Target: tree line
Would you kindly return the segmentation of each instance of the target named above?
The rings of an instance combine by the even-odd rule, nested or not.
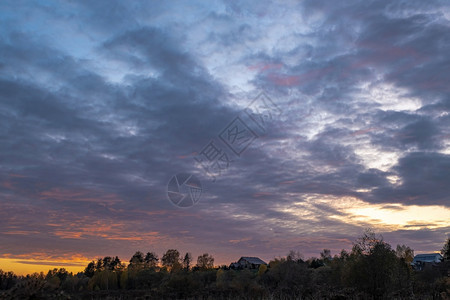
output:
[[[324,249],[319,256],[304,260],[300,252],[290,251],[285,257],[275,258],[266,265],[262,265],[257,269],[232,270],[225,266],[214,266],[214,257],[207,253],[198,256],[195,265],[191,253],[181,255],[177,249],[170,249],[160,258],[152,251],[145,253],[138,251],[129,259],[128,264],[123,263],[117,256],[113,257],[107,256],[90,262],[83,271],[77,274],[69,273],[63,268],[50,270],[47,274],[39,273],[23,276],[17,276],[11,272],[0,271],[0,299],[133,299],[137,298],[148,299],[450,299],[450,239],[446,241],[442,250],[444,261],[437,266],[430,266],[419,272],[412,269],[411,264],[414,257],[414,250],[404,245],[398,245],[395,249],[372,231],[368,230],[355,241],[350,252],[344,250],[332,257],[330,250]]]

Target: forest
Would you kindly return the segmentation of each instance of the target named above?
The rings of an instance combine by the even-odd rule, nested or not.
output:
[[[207,253],[198,256],[195,263],[190,252],[183,255],[176,249],[168,249],[159,260],[158,255],[150,251],[145,253],[138,251],[130,258],[127,264],[121,261],[119,257],[103,257],[89,263],[83,271],[76,274],[70,273],[63,268],[49,270],[47,274],[41,272],[19,277],[13,273],[0,270],[0,299],[450,299],[450,240],[447,238],[442,249],[443,262],[433,265],[427,265],[419,272],[411,266],[415,251],[406,245],[398,245],[394,248],[371,230],[368,230],[354,241],[351,251],[342,250],[339,254],[332,256],[330,250],[324,249],[319,256],[306,259],[299,252],[291,251],[284,257],[275,258],[267,264],[254,269],[231,269],[227,266],[214,266],[214,256]]]

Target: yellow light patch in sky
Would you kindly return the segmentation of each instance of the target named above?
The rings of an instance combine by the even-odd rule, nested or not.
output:
[[[394,225],[404,229],[411,229],[428,228],[430,229],[449,226],[450,224],[449,218],[450,214],[450,209],[443,206],[418,206],[414,205],[410,206],[405,206],[397,204],[393,205],[378,205],[368,205],[364,207],[358,207],[345,209],[345,212],[353,216],[350,218],[357,221],[362,221],[374,223],[378,225]]]
[[[56,268],[65,268],[68,272],[72,272],[75,274],[84,270],[87,265],[89,261],[82,262],[78,261],[71,262],[66,260],[62,261],[45,261],[28,259],[14,258],[0,258],[0,269],[5,272],[9,271],[13,271],[17,275],[24,275],[28,274],[44,272],[45,275],[49,270]]]
[[[293,203],[288,206],[281,205],[277,205],[277,211],[291,214],[305,221],[317,221],[316,216],[323,216],[322,207],[329,207],[330,211],[327,217],[348,224],[354,224],[360,226],[365,226],[369,225],[382,230],[415,230],[423,228],[433,229],[438,228],[442,228],[450,226],[450,209],[443,206],[433,205],[426,206],[410,205],[405,205],[398,203],[392,203],[372,204],[361,200],[355,197],[338,197],[326,195],[312,194],[302,197],[303,201]],[[334,215],[333,210],[340,213]]]
[[[410,205],[405,205],[398,203],[392,203],[374,204],[368,203],[356,198],[349,197],[345,197],[327,204],[345,214],[343,215],[332,215],[330,217],[346,223],[355,224],[369,224],[374,227],[377,227],[384,230],[414,230],[424,228],[433,229],[446,227],[450,226],[450,209],[443,206],[433,205],[426,206]]]

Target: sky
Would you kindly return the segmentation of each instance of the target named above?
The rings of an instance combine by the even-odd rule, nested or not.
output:
[[[394,246],[405,243],[418,253],[439,251],[450,234],[450,6],[447,1],[283,1],[278,3],[265,1],[31,1],[5,0],[0,2],[0,268],[21,273],[47,270],[56,266],[79,271],[93,258],[117,255],[126,262],[135,251],[163,253],[170,248],[192,253],[194,258],[206,251],[215,257],[215,264],[228,264],[242,256],[257,256],[267,261],[295,249],[306,257],[317,256],[324,247],[334,255],[347,248],[369,227]]]

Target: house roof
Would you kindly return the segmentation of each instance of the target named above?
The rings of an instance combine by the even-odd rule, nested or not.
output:
[[[250,263],[253,264],[259,265],[263,264],[267,264],[264,261],[257,257],[241,257],[238,261],[245,260]]]
[[[432,261],[436,259],[437,258],[442,258],[442,256],[438,253],[431,253],[427,254],[419,254],[414,257],[414,261],[420,260],[421,261]]]

